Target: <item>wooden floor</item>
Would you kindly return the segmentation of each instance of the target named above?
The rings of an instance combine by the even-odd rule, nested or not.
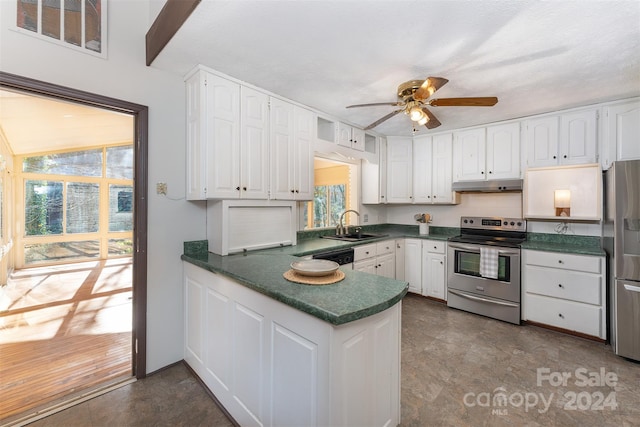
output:
[[[32,268],[16,271],[12,275],[7,286],[0,288],[0,421],[11,416],[113,380],[132,375],[132,291],[132,262],[130,257],[115,260],[87,262],[51,267]]]

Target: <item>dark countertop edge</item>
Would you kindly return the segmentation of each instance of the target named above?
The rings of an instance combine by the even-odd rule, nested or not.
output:
[[[579,255],[602,256],[607,255],[603,248],[594,246],[584,246],[572,244],[572,245],[563,243],[551,242],[542,242],[536,241],[532,242],[526,241],[521,244],[521,249],[530,250],[535,250],[551,252],[566,253]]]
[[[198,257],[182,254],[181,259],[208,271],[226,276],[253,290],[285,304],[292,308],[308,314],[334,325],[340,325],[368,317],[383,311],[393,306],[403,299],[408,291],[408,283],[403,291],[392,298],[375,305],[363,308],[359,310],[341,315],[337,315],[309,304],[297,299],[290,298],[278,292],[270,292],[268,288],[259,286],[248,280],[242,277],[225,270],[216,268],[207,261],[209,260],[198,259]]]

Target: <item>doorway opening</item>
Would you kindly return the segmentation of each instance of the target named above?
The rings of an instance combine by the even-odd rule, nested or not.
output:
[[[128,118],[127,140],[97,142],[86,128],[74,147],[60,147],[50,138],[41,138],[42,149],[1,159],[5,166],[0,182],[1,214],[0,253],[6,277],[0,276],[0,359],[4,367],[3,382],[10,386],[29,385],[24,391],[16,387],[0,400],[0,419],[71,398],[128,378],[143,378],[146,371],[146,337],[147,119],[147,107],[0,72],[0,89],[28,97],[60,102],[101,115]],[[36,110],[31,110],[33,126],[38,126]],[[64,123],[65,117],[56,119],[57,127]],[[109,123],[103,123],[102,136]],[[5,167],[11,161],[13,171]],[[9,132],[3,132],[5,143]]]

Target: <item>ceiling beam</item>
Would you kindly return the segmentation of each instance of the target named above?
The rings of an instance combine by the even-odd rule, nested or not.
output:
[[[146,65],[149,66],[173,37],[201,1],[202,0],[167,0],[167,1],[151,26],[146,35]]]

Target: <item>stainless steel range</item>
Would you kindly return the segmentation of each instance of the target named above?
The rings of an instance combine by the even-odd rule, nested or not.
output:
[[[520,277],[520,245],[526,238],[526,221],[520,218],[478,217],[461,217],[461,235],[448,239],[448,269],[447,273],[448,295],[448,306],[520,325],[521,282]]]

